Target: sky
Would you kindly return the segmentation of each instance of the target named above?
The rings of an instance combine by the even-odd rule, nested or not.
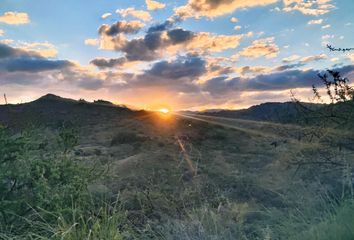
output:
[[[0,93],[6,93],[9,103],[28,102],[48,93],[70,98],[88,100],[103,99],[141,109],[152,109],[167,108],[175,110],[197,110],[221,108],[238,109],[265,102],[281,102],[290,100],[290,91],[303,101],[311,101],[311,85],[321,84],[316,74],[327,69],[336,69],[349,78],[354,75],[354,53],[331,52],[326,48],[327,44],[337,47],[354,47],[354,0],[178,0],[174,1],[156,0],[0,0]]]

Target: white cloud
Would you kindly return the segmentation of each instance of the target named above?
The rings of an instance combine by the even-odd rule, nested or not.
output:
[[[238,19],[235,17],[231,17],[230,21],[234,23],[238,22]]]
[[[28,14],[23,12],[5,12],[4,15],[0,16],[0,23],[4,23],[6,24],[13,25],[28,24],[30,21]]]
[[[333,9],[335,8],[335,6],[329,3],[333,0],[310,0],[312,1],[304,0],[283,0],[284,6],[283,11],[287,12],[298,11],[305,15],[309,15],[316,16],[323,15],[329,12]]]
[[[84,41],[85,45],[88,45],[95,46],[99,45],[99,40],[97,39],[87,39]]]
[[[101,17],[102,19],[106,19],[111,16],[112,16],[112,13],[104,13]]]
[[[319,25],[323,23],[323,19],[318,19],[316,20],[310,20],[308,23],[308,25]]]
[[[300,56],[298,55],[292,55],[286,58],[284,58],[281,60],[285,63],[293,62],[294,61],[300,58]]]

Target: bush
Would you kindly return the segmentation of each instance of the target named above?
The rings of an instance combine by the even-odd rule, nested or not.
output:
[[[8,130],[2,127],[0,131],[0,231],[9,234],[21,235],[30,230],[35,231],[39,230],[33,228],[32,223],[37,221],[49,223],[53,223],[56,221],[55,214],[60,214],[65,215],[69,212],[73,204],[79,204],[84,208],[88,201],[88,197],[87,186],[91,179],[89,169],[82,164],[77,160],[70,157],[66,154],[69,149],[69,143],[63,149],[54,140],[50,146],[38,140],[44,137],[33,132],[20,134],[13,136],[9,134]],[[59,134],[57,142],[62,142],[64,135],[67,142],[73,143],[70,134]],[[49,152],[46,148],[50,148]],[[42,215],[38,214],[41,211]]]

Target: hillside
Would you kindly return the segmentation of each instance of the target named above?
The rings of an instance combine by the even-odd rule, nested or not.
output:
[[[32,125],[45,125],[58,126],[63,122],[71,122],[79,124],[87,124],[90,122],[96,122],[100,120],[108,119],[114,116],[119,115],[131,114],[133,111],[125,107],[104,103],[100,101],[93,103],[63,98],[52,94],[48,94],[32,102],[12,105],[0,105],[0,122],[13,127],[22,128],[30,127]]]
[[[336,213],[336,200],[350,192],[350,184],[343,182],[343,171],[353,165],[351,149],[339,143],[353,134],[342,131],[268,122],[229,118],[188,113],[164,114],[132,110],[116,106],[75,101],[51,95],[47,95],[33,102],[19,105],[0,106],[0,123],[16,131],[21,128],[23,139],[29,139],[18,154],[8,153],[3,156],[16,156],[12,161],[19,161],[18,165],[4,164],[0,176],[13,176],[13,172],[20,171],[22,180],[29,179],[25,188],[21,186],[15,191],[10,189],[3,206],[22,216],[29,217],[27,211],[12,207],[19,205],[18,199],[24,200],[26,206],[31,203],[45,216],[49,210],[59,214],[60,218],[46,218],[46,223],[51,222],[50,231],[38,230],[43,236],[60,236],[64,239],[83,239],[86,227],[99,232],[108,229],[118,237],[106,237],[105,239],[264,239],[303,239],[302,233],[333,224],[334,220],[326,221],[329,216]],[[280,109],[289,109],[289,104],[263,104],[241,112],[235,116],[268,117],[263,120],[279,119]],[[76,209],[71,210],[73,200],[67,200],[67,191],[72,192],[81,189],[78,193],[80,201]],[[13,222],[22,234],[27,234],[25,227],[29,223],[21,218]],[[12,139],[18,139],[18,133],[7,139],[0,135],[0,146],[8,146]],[[78,224],[76,215],[71,219],[73,213],[80,213],[84,223]],[[31,231],[37,231],[31,222]],[[87,200],[83,200],[88,195],[92,196]],[[33,218],[41,223],[42,219]],[[70,167],[72,163],[76,164],[74,168]],[[107,212],[101,212],[108,206]],[[10,211],[9,218],[14,216]]]
[[[303,117],[304,112],[303,108],[294,102],[289,102],[281,103],[271,102],[269,103],[265,103],[258,105],[253,106],[249,108],[240,110],[212,110],[201,112],[200,114],[212,116],[241,119],[260,121],[266,121],[282,123],[295,123]],[[302,103],[305,107],[316,110],[322,107],[318,104]]]

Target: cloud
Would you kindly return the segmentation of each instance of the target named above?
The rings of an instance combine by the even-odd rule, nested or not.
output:
[[[300,63],[306,63],[310,62],[323,60],[328,59],[328,56],[325,54],[318,54],[320,55],[316,55],[304,57],[300,60]]]
[[[301,57],[298,55],[292,55],[286,58],[283,58],[282,61],[283,63],[287,63],[295,61]]]
[[[26,51],[36,52],[36,53],[42,57],[47,58],[53,58],[57,56],[58,52],[55,46],[52,44],[48,42],[30,42],[32,43],[25,42],[21,42],[21,44],[17,45],[20,48]]]
[[[0,43],[0,59],[7,58],[18,57],[22,56],[27,57],[39,57],[39,54],[38,54],[34,52],[28,52],[24,50],[18,48],[14,48],[9,46],[5,44]]]
[[[103,58],[99,58],[93,59],[90,63],[101,69],[108,68],[112,68],[114,67],[123,65],[128,60],[124,57],[120,57],[122,58],[109,59]]]
[[[224,94],[237,91],[239,92],[244,91],[262,91],[277,90],[294,89],[292,88],[310,87],[314,84],[318,82],[317,71],[311,70],[304,71],[298,70],[290,70],[288,71],[258,75],[251,78],[244,78],[238,77],[230,79],[226,78],[214,78],[209,81],[208,80],[204,86],[204,90],[209,92],[213,95],[217,94]]]
[[[244,1],[236,0],[189,0],[187,4],[183,6],[179,7],[175,9],[175,15],[183,19],[190,18],[195,17],[193,18],[207,17],[212,18],[221,16],[232,13],[237,9],[248,8],[252,7],[263,6],[275,3],[279,0],[242,0]]]
[[[283,0],[284,6],[283,11],[288,12],[298,11],[305,15],[309,15],[316,16],[323,15],[329,12],[333,9],[335,8],[335,6],[329,3],[333,0],[315,0],[311,1],[305,0]]]
[[[65,60],[50,60],[43,58],[37,58],[19,57],[21,58],[8,59],[4,59],[0,60],[0,71],[16,72],[20,71],[27,72],[40,72],[54,70],[59,70],[68,67],[72,66],[74,65],[70,62]]]
[[[60,69],[68,67],[73,66],[73,63],[65,60],[50,60],[44,57],[39,53],[35,51],[17,48],[14,48],[4,44],[0,44],[0,71],[13,72],[19,71],[26,72],[37,72]]]
[[[256,76],[247,78],[243,77],[227,78],[229,77],[217,77],[209,80],[202,85],[202,90],[207,91],[214,96],[236,92],[263,91],[265,92],[270,91],[278,91],[294,89],[299,88],[310,88],[314,85],[322,84],[318,77],[319,71],[312,69],[306,70],[290,70],[279,72],[265,74],[261,74]],[[340,71],[344,76],[354,73],[354,65],[348,65],[334,70]]]
[[[238,22],[238,19],[236,17],[232,17],[231,16],[230,21],[234,23]]]
[[[354,64],[354,53],[348,53],[346,57],[346,58]]]
[[[173,27],[175,23],[173,20],[166,20],[165,22],[151,26],[148,30],[147,32],[150,33],[154,32],[158,32],[165,31]]]
[[[30,23],[30,20],[28,14],[23,12],[5,12],[4,14],[0,16],[0,23],[3,23],[11,25],[17,25],[26,24]]]
[[[2,41],[0,41],[0,59],[2,54],[1,52],[5,53],[8,48],[7,52],[11,52],[16,54],[19,55],[23,55],[37,57],[52,58],[56,57],[58,52],[55,46],[52,44],[48,42],[21,42],[23,41],[18,42],[13,40],[6,39]]]
[[[167,36],[168,36],[172,44],[177,44],[185,42],[191,40],[194,36],[193,32],[186,30],[182,30],[184,29],[176,28],[178,29],[174,29],[167,32]]]
[[[111,25],[103,24],[99,29],[99,34],[104,34],[108,36],[114,36],[121,33],[129,34],[133,34],[138,32],[144,25],[142,22],[138,21],[117,21],[117,22]]]
[[[159,1],[147,0],[145,2],[147,6],[147,9],[151,11],[155,10],[164,9],[166,6],[166,4],[158,2]]]
[[[270,58],[274,58],[278,55],[279,51],[280,51],[278,46],[274,43],[274,39],[275,38],[271,37],[269,38],[261,39],[253,41],[252,45],[243,49],[243,50],[231,57],[234,59],[238,59],[239,57],[254,58],[264,57],[270,59]]]
[[[289,57],[285,58],[284,57],[282,61],[283,63],[287,63],[296,62],[294,61],[298,60],[298,63],[302,65],[307,63],[312,62],[328,59],[328,56],[325,54],[318,54],[320,55],[315,55],[303,57],[302,58],[298,55],[293,55]]]
[[[116,10],[116,13],[120,14],[122,17],[126,17],[131,16],[133,17],[141,20],[147,22],[152,20],[152,18],[149,12],[141,10],[137,10],[134,8],[127,8],[125,9],[120,9]]]
[[[308,25],[319,25],[323,23],[323,19],[318,19],[316,20],[312,20],[308,21]]]
[[[102,19],[106,19],[110,17],[111,15],[112,17],[112,13],[104,13],[101,17]]]
[[[328,24],[323,26],[320,28],[325,29],[332,27],[330,26],[332,25]]]
[[[228,49],[233,49],[237,47],[244,35],[217,35],[205,32],[196,33],[180,28],[171,29],[173,26],[173,22],[167,20],[166,22],[150,27],[145,35],[133,38],[128,40],[124,34],[120,34],[118,30],[110,31],[111,27],[106,25],[100,28],[101,40],[100,39],[102,49],[110,49],[122,52],[128,61],[150,61],[155,60],[161,57],[168,57],[183,52],[188,52],[195,51],[199,53],[206,52],[221,52]]]
[[[4,36],[5,32],[4,30],[0,29],[0,37]]]
[[[87,39],[84,41],[85,45],[95,46],[99,45],[99,40],[97,39]]]
[[[180,57],[176,59],[178,60],[172,61],[161,61],[154,64],[151,69],[147,70],[145,74],[161,78],[170,79],[178,79],[186,77],[189,78],[194,78],[199,76],[203,74],[206,70],[205,65],[205,61],[201,58],[197,56],[188,56],[186,57]]]
[[[152,65],[150,69],[146,69],[143,73],[134,75],[130,75],[128,74],[121,76],[127,84],[123,87],[136,89],[143,88],[161,88],[165,89],[169,91],[178,92],[189,92],[198,91],[198,87],[194,83],[195,80],[206,72],[206,64],[205,60],[197,56],[188,55],[178,57],[174,60],[166,61],[165,60],[157,62]]]

